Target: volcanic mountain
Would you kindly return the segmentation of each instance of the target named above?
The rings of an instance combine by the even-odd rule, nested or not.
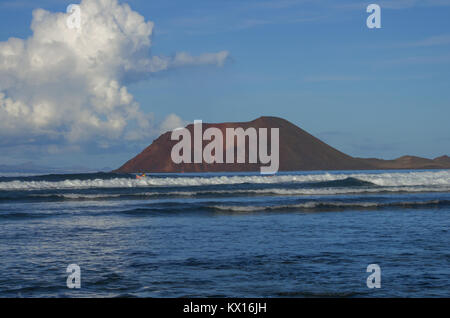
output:
[[[203,123],[203,133],[207,128],[214,127],[220,129],[223,135],[226,136],[226,128],[241,128],[246,129],[252,127],[258,131],[259,128],[267,128],[268,132],[272,128],[279,128],[279,171],[326,170],[363,170],[386,169],[450,169],[450,157],[444,156],[434,159],[428,159],[410,156],[404,156],[394,160],[385,160],[372,158],[368,159],[352,157],[330,146],[288,121],[278,117],[261,117],[249,122],[240,122],[211,124]],[[171,155],[172,147],[180,141],[171,139],[171,132],[165,132],[149,146],[114,172],[123,173],[148,172],[170,173],[191,172],[232,172],[259,171],[262,163],[248,163],[248,141],[246,147],[246,163],[219,163],[181,163],[177,164],[172,161]],[[186,127],[191,134],[191,145],[194,145],[194,125],[190,124]],[[204,148],[210,141],[203,141]],[[226,143],[224,139],[224,154],[226,147]],[[270,141],[268,148],[270,153]]]

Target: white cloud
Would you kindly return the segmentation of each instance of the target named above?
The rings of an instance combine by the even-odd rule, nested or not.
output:
[[[33,34],[27,39],[11,38],[0,44],[0,138],[13,138],[17,141],[38,137],[48,140],[63,140],[70,143],[78,143],[95,140],[100,145],[108,145],[108,142],[121,139],[132,140],[145,138],[158,131],[152,123],[152,115],[143,113],[126,86],[130,82],[139,80],[148,76],[152,73],[187,65],[202,65],[206,64],[222,66],[230,54],[226,51],[207,53],[195,57],[185,53],[177,53],[174,57],[150,56],[153,23],[134,11],[126,4],[120,4],[115,0],[85,0],[80,3],[81,15],[81,29],[69,29],[66,23],[69,13],[54,13],[40,9],[34,10],[31,26]]]
[[[450,6],[450,0],[381,0],[372,2],[379,4],[382,9],[399,10],[414,8],[419,7],[445,7]],[[340,2],[336,4],[337,1],[327,1],[323,0],[324,3],[333,3],[332,7],[339,9],[350,9],[361,10],[366,8],[371,2],[363,1],[350,1]]]
[[[205,53],[197,57],[194,57],[185,52],[177,53],[173,59],[171,64],[174,66],[195,65],[199,65],[206,64],[214,65],[223,66],[225,62],[229,56],[229,51],[221,51],[217,53]]]
[[[450,1],[448,0],[386,0],[379,3],[382,8],[391,9],[404,9],[421,6],[439,7],[440,6],[448,6],[450,5]]]
[[[397,46],[404,47],[427,47],[431,46],[448,45],[450,44],[450,34],[443,34],[445,35],[440,35],[432,36],[422,40],[414,42],[404,43]]]
[[[165,119],[160,125],[160,133],[164,133],[168,131],[171,131],[177,128],[181,128],[186,126],[187,122],[183,120],[178,116],[177,115],[172,113],[173,114],[168,115]]]
[[[304,80],[306,82],[331,82],[350,81],[358,81],[365,80],[365,78],[359,76],[339,75],[328,75],[324,76],[313,76],[305,77]]]

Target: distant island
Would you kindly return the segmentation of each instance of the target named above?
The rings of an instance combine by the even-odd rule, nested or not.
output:
[[[450,157],[445,155],[434,159],[429,159],[412,156],[405,156],[392,160],[387,160],[372,158],[359,158],[350,156],[332,147],[286,120],[276,117],[261,117],[249,122],[221,123],[212,124],[203,122],[203,129],[215,127],[221,130],[225,136],[225,128],[241,128],[246,129],[250,127],[259,128],[279,128],[279,171],[341,170],[378,170],[401,169],[450,169]],[[138,155],[131,159],[114,172],[121,173],[153,172],[160,173],[205,172],[242,172],[259,171],[261,163],[235,163],[231,164],[221,163],[174,163],[171,158],[171,149],[178,142],[171,140],[171,132],[165,132]],[[190,124],[186,128],[193,134],[194,125]]]
[[[90,168],[82,166],[60,167],[53,167],[36,164],[32,162],[23,162],[25,163],[8,165],[2,164],[0,166],[0,175],[6,176],[23,175],[46,174],[70,174],[89,173],[93,173],[101,171],[111,171],[113,168],[106,167],[99,169]]]

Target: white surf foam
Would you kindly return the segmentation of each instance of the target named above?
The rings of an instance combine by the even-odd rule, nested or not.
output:
[[[239,194],[243,195],[247,194],[262,195],[288,196],[315,195],[328,195],[351,194],[395,192],[421,193],[422,192],[450,192],[450,185],[447,186],[412,187],[408,186],[402,187],[388,187],[366,188],[315,188],[293,189],[274,188],[272,189],[258,189],[254,190],[250,189],[234,190],[217,190],[195,191],[177,192],[179,191],[162,193],[153,193],[141,194],[144,195],[152,195],[184,196],[207,195],[234,195]]]
[[[126,193],[121,194],[115,193],[94,194],[74,193],[57,193],[31,194],[30,197],[39,198],[58,198],[70,200],[98,200],[103,199],[126,198],[147,199],[165,197],[183,197],[206,196],[234,196],[238,195],[259,196],[323,196],[349,194],[359,194],[394,193],[413,193],[436,192],[450,192],[450,186],[438,187],[433,187],[388,187],[366,188],[319,188],[313,189],[309,188],[301,189],[285,189],[281,188],[263,189],[221,190],[187,191],[150,192]]]
[[[165,186],[181,186],[226,185],[247,183],[260,184],[291,183],[301,183],[343,180],[350,177],[370,182],[376,185],[383,186],[450,186],[450,170],[444,170],[442,171],[408,172],[365,173],[343,173],[335,174],[327,173],[298,175],[252,176],[229,176],[207,177],[177,177],[134,179],[128,178],[99,179],[81,180],[47,181],[22,181],[16,180],[12,181],[0,182],[0,190],[29,190],[52,189],[74,189],[97,188],[127,188],[142,187]]]
[[[444,201],[436,200],[431,200],[427,201],[412,201],[390,202],[320,202],[314,201],[296,204],[292,204],[269,206],[232,206],[222,205],[210,206],[210,208],[221,211],[242,212],[270,211],[287,210],[311,210],[321,208],[371,208],[394,207],[411,207],[429,205],[437,205],[445,202]]]

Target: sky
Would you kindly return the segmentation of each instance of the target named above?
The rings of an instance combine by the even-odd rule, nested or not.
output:
[[[81,2],[57,1],[0,0],[0,164],[15,164],[28,161],[58,167],[81,165],[91,168],[117,167],[140,152],[163,132],[200,119],[207,122],[249,121],[261,116],[275,116],[284,118],[338,149],[353,156],[392,159],[406,154],[432,158],[450,153],[450,0],[387,0],[383,1],[329,0],[248,0],[144,1],[85,0]],[[366,8],[371,2],[381,6],[381,29],[368,29]],[[70,3],[80,4],[80,28],[69,28],[66,22],[70,14],[65,11]]]

